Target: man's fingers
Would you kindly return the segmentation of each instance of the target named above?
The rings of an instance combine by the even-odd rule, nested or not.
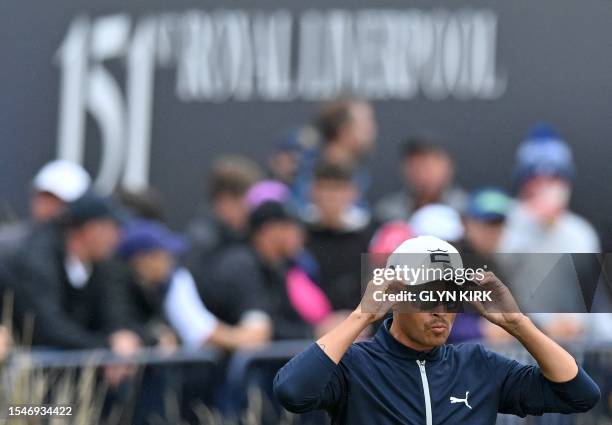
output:
[[[474,306],[478,313],[482,316],[484,316],[487,312],[483,305],[480,301],[473,301],[469,303],[473,306]]]
[[[503,285],[503,284],[500,280],[493,272],[489,271],[485,272],[484,272],[483,276],[479,278],[478,276],[475,277],[473,281],[479,286],[484,286],[493,285],[497,286],[499,285]]]

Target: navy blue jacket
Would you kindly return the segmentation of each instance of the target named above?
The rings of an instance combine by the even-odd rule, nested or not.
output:
[[[600,397],[599,388],[581,368],[575,378],[565,383],[554,383],[545,378],[538,367],[525,365],[487,350],[481,344],[442,345],[427,353],[413,350],[398,342],[389,332],[391,319],[387,319],[371,340],[353,344],[337,366],[315,343],[279,370],[274,382],[274,391],[283,406],[290,411],[297,413],[320,409],[327,410],[335,424],[372,424],[449,425],[453,424],[488,425],[495,424],[497,412],[519,415],[540,415],[546,412],[570,413],[587,411],[597,403]]]

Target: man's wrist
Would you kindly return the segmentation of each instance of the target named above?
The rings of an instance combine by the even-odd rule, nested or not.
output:
[[[521,313],[520,312],[516,319],[511,320],[506,322],[502,327],[509,333],[518,339],[528,327],[533,325],[529,317]]]
[[[366,313],[361,311],[361,307],[360,306],[349,315],[350,319],[364,326],[364,328],[373,323],[377,320],[377,314],[373,313]]]

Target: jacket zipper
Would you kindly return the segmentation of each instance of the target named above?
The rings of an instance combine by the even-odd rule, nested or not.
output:
[[[416,360],[420,370],[421,377],[425,402],[426,425],[433,425],[432,418],[431,398],[430,397],[429,386],[426,371],[425,364],[425,360]]]

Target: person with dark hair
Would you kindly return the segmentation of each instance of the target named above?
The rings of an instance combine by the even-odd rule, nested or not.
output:
[[[200,260],[226,245],[244,241],[246,236],[249,212],[245,197],[250,187],[263,177],[260,167],[247,158],[238,156],[229,156],[216,159],[213,163],[208,182],[207,192],[208,200],[207,204],[194,220],[189,224],[187,232],[192,248],[191,256],[196,260]]]
[[[166,222],[166,215],[164,211],[162,195],[156,188],[150,187],[145,189],[137,190],[119,189],[116,194],[117,199],[122,206],[129,211],[131,216],[144,219],[155,220],[162,222]]]
[[[310,199],[310,189],[316,164],[322,161],[352,167],[354,179],[358,189],[358,196],[356,202],[363,207],[367,206],[366,195],[370,182],[370,176],[368,172],[363,166],[364,161],[375,146],[377,128],[374,111],[371,105],[365,100],[349,96],[343,96],[323,104],[320,108],[314,123],[320,134],[321,139],[319,148],[315,155],[306,155],[300,166],[292,188],[295,203],[300,207],[307,205]]]
[[[218,255],[233,245],[246,243],[248,228],[249,207],[246,197],[248,191],[263,175],[259,166],[247,158],[239,156],[228,156],[214,159],[207,183],[207,201],[187,227],[187,235],[189,240],[190,248],[185,257],[185,263],[194,274],[198,285],[207,277],[211,267],[217,260]]]
[[[125,290],[116,277],[116,268],[110,260],[119,241],[121,216],[109,201],[89,191],[67,206],[67,210],[58,220],[36,229],[16,256],[12,264],[15,280],[19,287],[19,304],[24,307],[23,315],[32,315],[34,325],[32,339],[32,345],[52,349],[81,349],[108,348],[118,355],[133,355],[141,348],[141,339],[133,330]],[[106,369],[110,383],[117,384],[133,372],[129,367],[113,366]]]
[[[352,169],[344,165],[322,162],[315,169],[311,196],[312,202],[304,212],[303,218],[307,224],[308,233],[307,248],[319,263],[320,285],[329,298],[335,310],[350,308],[358,302],[360,295],[360,255],[368,250],[369,243],[374,231],[369,214],[364,210],[355,206],[358,190],[352,178]]]
[[[394,220],[407,220],[414,211],[428,204],[438,203],[447,205],[458,211],[462,211],[466,197],[465,192],[453,183],[454,168],[452,159],[444,148],[430,137],[422,137],[410,138],[401,145],[400,152],[401,161],[400,170],[403,188],[399,191],[386,195],[376,203],[374,210],[375,218],[382,222]]]

